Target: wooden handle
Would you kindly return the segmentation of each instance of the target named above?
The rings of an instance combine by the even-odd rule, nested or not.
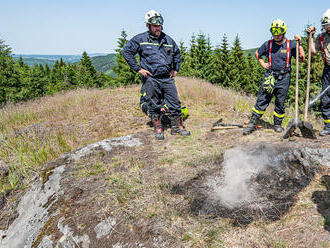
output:
[[[308,105],[309,101],[309,96],[310,80],[310,76],[311,58],[311,43],[312,35],[313,34],[309,33],[308,42],[309,42],[308,49],[308,65],[307,78],[306,95],[305,107],[304,114],[304,122],[308,121],[307,120]]]
[[[298,120],[298,102],[299,94],[298,96],[299,92],[298,90],[299,84],[298,85],[299,73],[299,43],[297,40],[296,45],[296,81],[295,98],[295,119]]]

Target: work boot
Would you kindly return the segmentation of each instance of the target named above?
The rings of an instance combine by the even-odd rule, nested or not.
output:
[[[281,126],[282,125],[274,125],[274,130],[276,133],[280,133],[284,131],[283,130]]]
[[[164,140],[164,134],[161,122],[158,115],[153,115],[152,118],[152,122],[154,127],[154,131],[155,137],[157,140]]]
[[[183,120],[181,116],[174,116],[172,117],[171,118],[171,135],[180,134],[182,136],[190,136],[191,133],[187,130],[185,130],[185,127],[183,125]]]
[[[319,135],[322,136],[330,135],[330,128],[325,128],[321,131],[320,131]]]
[[[252,115],[250,118],[250,121],[247,126],[243,129],[243,135],[248,135],[252,133],[252,132],[256,130],[256,125],[259,118],[259,117],[253,114]]]

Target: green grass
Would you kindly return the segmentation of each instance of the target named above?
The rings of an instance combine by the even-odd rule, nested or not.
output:
[[[54,132],[47,136],[39,136],[33,132],[29,134],[12,135],[4,142],[0,145],[0,160],[6,161],[10,169],[10,172],[7,178],[2,178],[0,186],[0,192],[9,189],[16,189],[23,179],[28,182],[37,174],[39,174],[41,170],[47,162],[57,157],[64,152],[70,151],[71,149],[67,142],[67,137],[60,133]]]

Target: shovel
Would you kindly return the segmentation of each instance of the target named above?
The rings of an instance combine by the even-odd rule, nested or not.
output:
[[[283,139],[286,139],[292,136],[293,136],[294,132],[297,127],[302,125],[302,121],[299,119],[298,118],[298,87],[299,69],[299,46],[297,41],[296,44],[296,79],[295,98],[295,118],[290,120],[285,130],[282,135]]]
[[[311,42],[312,36],[310,32],[308,37],[309,41],[308,56],[308,63],[307,80],[306,93],[306,97],[304,113],[304,118],[303,122],[299,126],[301,132],[304,138],[316,139],[315,132],[311,123],[307,122],[307,117],[309,102],[309,95],[310,81],[310,77],[311,57]]]

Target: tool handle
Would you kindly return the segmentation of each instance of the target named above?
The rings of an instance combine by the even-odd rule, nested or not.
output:
[[[330,87],[330,85],[328,86],[318,95],[313,99],[309,101],[309,103],[308,108],[309,108],[317,101],[326,93],[327,93],[327,92]]]
[[[300,42],[296,41],[296,80],[295,97],[295,118],[297,121],[298,117],[298,102],[299,94],[298,96],[299,92],[298,89],[299,85],[298,81],[299,77],[299,43]]]
[[[313,34],[309,33],[308,40],[309,45],[308,46],[308,62],[307,67],[308,65],[307,78],[306,95],[305,107],[304,114],[304,122],[308,121],[307,120],[308,105],[309,101],[309,95],[310,81],[310,77],[311,59],[311,45],[312,35]]]
[[[243,124],[245,125],[237,126],[216,126],[211,128],[211,131],[219,130],[234,129],[239,128],[243,128],[247,126],[247,124]],[[260,125],[256,125],[257,130],[258,129],[262,128],[262,126]]]

